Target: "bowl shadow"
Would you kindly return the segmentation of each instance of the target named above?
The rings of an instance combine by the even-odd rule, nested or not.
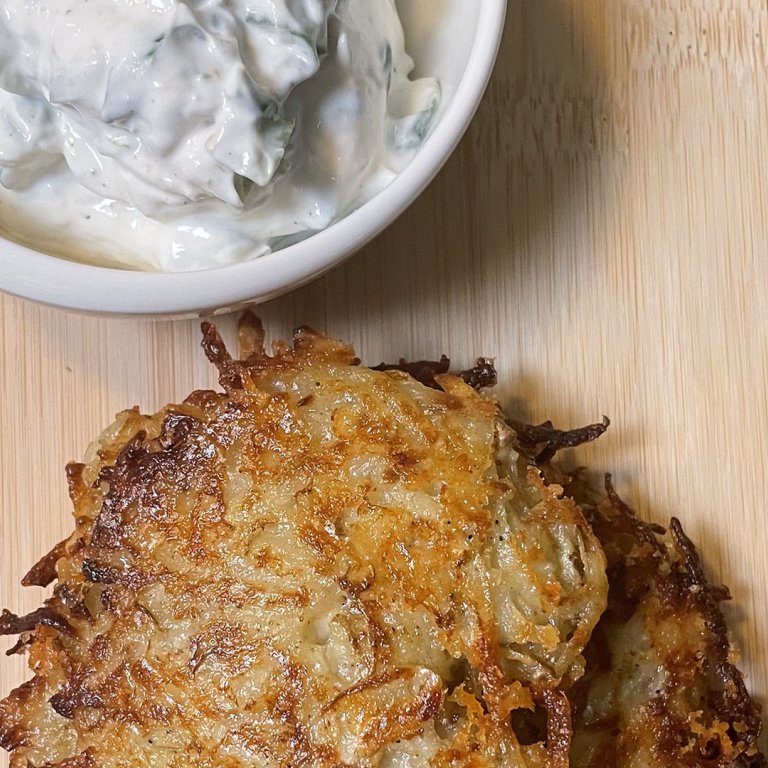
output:
[[[421,356],[451,351],[450,329],[457,323],[476,332],[480,343],[494,333],[485,305],[491,295],[513,322],[514,310],[542,270],[557,271],[558,245],[555,232],[577,224],[584,200],[597,183],[615,132],[605,85],[604,49],[591,25],[596,15],[581,13],[567,0],[510,0],[499,58],[477,114],[465,137],[433,183],[393,225],[344,265],[306,287],[258,307],[267,324],[282,333],[298,324],[308,324],[354,342],[369,363],[376,357]],[[580,269],[590,270],[591,253],[578,254]],[[546,333],[546,318],[555,307],[542,313],[541,334]]]

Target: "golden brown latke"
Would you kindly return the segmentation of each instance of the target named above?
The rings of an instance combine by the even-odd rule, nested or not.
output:
[[[732,662],[732,653],[719,603],[728,597],[727,589],[708,586],[695,549],[674,517],[667,531],[640,521],[616,494],[607,478],[608,496],[595,506],[584,505],[592,525],[607,554],[610,589],[609,604],[587,648],[587,672],[568,694],[574,709],[574,737],[570,763],[576,768],[757,768],[767,763],[755,744],[761,728],[760,708],[750,699],[741,675]]]
[[[23,618],[4,611],[0,632],[21,635],[17,649],[28,652],[34,677],[0,703],[0,744],[11,751],[11,767],[99,768],[217,766],[552,766],[566,768],[571,734],[569,704],[562,690],[583,672],[582,651],[607,602],[604,553],[577,505],[520,456],[496,406],[454,375],[438,374],[431,390],[401,371],[374,371],[360,366],[350,348],[305,329],[267,356],[260,327],[250,319],[241,330],[245,359],[232,360],[213,327],[205,327],[204,348],[219,370],[224,393],[198,392],[150,417],[126,410],[68,474],[76,521],[75,533],[30,571],[27,583],[57,583],[45,607]],[[546,718],[540,734],[526,722],[538,712]]]

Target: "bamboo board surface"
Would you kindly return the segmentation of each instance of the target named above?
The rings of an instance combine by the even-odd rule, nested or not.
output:
[[[643,515],[664,522],[676,514],[699,546],[712,579],[728,583],[735,598],[727,613],[749,674],[748,685],[762,701],[768,693],[768,536],[764,522],[768,482],[768,252],[768,11],[761,0],[511,0],[502,52],[488,92],[468,134],[437,180],[404,216],[353,260],[321,280],[259,309],[273,337],[303,323],[352,341],[365,363],[448,354],[457,366],[467,366],[479,354],[495,357],[500,379],[498,398],[518,417],[570,427],[609,415],[614,423],[603,439],[566,457],[567,462],[613,472],[618,490]],[[197,321],[108,320],[75,316],[0,295],[0,604],[19,612],[38,606],[42,591],[17,586],[27,567],[71,530],[63,467],[126,405],[151,410],[216,381],[200,351]],[[0,665],[1,691],[24,679],[23,661],[13,657]],[[234,318],[219,320],[227,338],[233,339]]]

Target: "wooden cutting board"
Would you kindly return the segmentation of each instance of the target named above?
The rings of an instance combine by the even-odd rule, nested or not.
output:
[[[643,515],[664,522],[676,514],[699,546],[711,578],[729,584],[735,599],[727,613],[756,697],[768,695],[768,537],[765,524],[768,452],[768,76],[768,11],[760,0],[511,0],[502,52],[489,90],[466,138],[435,183],[397,223],[345,266],[306,288],[259,309],[274,337],[305,323],[352,341],[365,362],[448,354],[459,367],[481,354],[494,357],[499,373],[498,398],[518,417],[570,427],[610,415],[613,426],[602,439],[565,459],[613,472],[619,492]],[[213,372],[201,356],[197,321],[108,320],[75,316],[0,296],[0,604],[19,612],[38,606],[42,591],[17,586],[27,567],[71,530],[63,467],[126,405],[152,410],[197,388],[215,385]],[[0,665],[0,690],[23,679],[23,661],[15,657]],[[234,318],[223,318],[220,325],[231,340]]]

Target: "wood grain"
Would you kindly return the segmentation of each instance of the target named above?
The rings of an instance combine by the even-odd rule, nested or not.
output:
[[[463,366],[480,354],[495,356],[500,374],[499,398],[518,416],[571,427],[609,414],[614,425],[599,443],[568,458],[614,472],[620,493],[645,515],[660,521],[677,514],[702,551],[712,577],[730,584],[735,599],[729,615],[753,692],[762,700],[768,692],[768,659],[764,650],[768,623],[768,540],[764,518],[768,456],[768,185],[768,13],[759,0],[511,0],[503,49],[489,90],[467,137],[434,184],[400,220],[353,260],[324,279],[260,308],[272,335],[284,335],[303,322],[353,341],[365,362],[446,353]],[[41,591],[16,586],[29,565],[71,529],[63,470],[121,407],[136,404],[149,411],[215,380],[198,349],[198,323],[87,319],[0,296],[0,426],[0,568],[0,603],[20,611],[38,605]],[[22,663],[14,658],[0,667],[2,691],[23,678]],[[220,321],[231,338],[233,318]]]

